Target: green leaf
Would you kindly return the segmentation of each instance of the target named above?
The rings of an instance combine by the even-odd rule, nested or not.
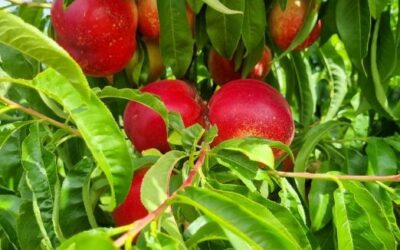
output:
[[[84,196],[84,186],[87,185],[90,180],[90,175],[93,169],[93,162],[86,158],[85,158],[78,163],[78,164],[74,166],[63,181],[60,196],[60,223],[63,233],[66,237],[70,237],[73,235],[85,230],[90,229],[90,225],[87,213],[93,213],[93,211],[86,209],[84,199],[87,199],[86,203],[90,203],[90,198],[88,195]],[[91,214],[92,218],[95,215]]]
[[[334,204],[333,193],[337,188],[337,184],[331,181],[312,180],[310,191],[308,195],[309,206],[309,210],[311,223],[311,229],[314,231],[318,231],[325,227],[332,219],[332,212],[331,208],[332,208]],[[329,169],[329,164],[328,162],[321,168]]]
[[[82,136],[96,161],[98,165],[104,172],[110,185],[112,198],[112,207],[123,202],[130,187],[130,180],[126,176],[133,176],[133,162],[131,152],[120,129],[115,122],[110,112],[106,107],[96,96],[92,91],[89,95],[90,98],[86,98],[82,93],[78,91],[62,76],[53,70],[48,69],[36,77],[32,82],[28,81],[19,82],[28,87],[34,88],[42,92],[61,104],[70,115],[72,119],[76,124]]]
[[[40,139],[40,131],[38,123],[31,126],[30,133],[22,143],[22,164],[26,173],[26,182],[32,193],[33,206],[33,210],[43,238],[45,239],[45,244],[48,246],[53,246],[57,245],[62,236],[60,235],[57,214],[58,211],[57,202],[59,195],[59,182],[57,172],[57,168],[55,156],[42,147]]]
[[[205,133],[205,129],[200,125],[196,124],[192,126],[184,129],[183,131],[182,140],[182,145],[186,151],[187,152],[194,152],[197,150],[197,146],[201,141]]]
[[[300,198],[297,193],[296,191],[288,181],[286,178],[281,178],[280,181],[281,191],[279,192],[279,196],[281,201],[280,203],[290,211],[296,218],[299,222],[305,225],[307,224],[306,219],[306,217],[303,205]]]
[[[175,202],[191,205],[199,209],[207,215],[208,217],[246,242],[254,249],[310,249],[310,246],[302,245],[304,238],[300,240],[297,235],[292,235],[274,216],[274,214],[263,206],[246,198],[246,197],[232,193],[211,191],[197,188],[190,187],[179,193]],[[242,202],[237,202],[239,200]]]
[[[4,233],[4,235],[10,243],[14,249],[19,249],[19,245],[17,236],[16,227],[16,220],[20,205],[21,202],[19,197],[11,195],[0,195],[0,228]]]
[[[33,209],[33,205],[31,201],[25,201],[20,205],[19,215],[17,219],[17,229],[18,241],[22,250],[42,250],[41,246],[42,242],[44,242],[42,234],[37,222],[35,216]]]
[[[348,81],[345,69],[345,65],[343,60],[337,51],[332,42],[330,39],[320,50],[320,54],[326,70],[327,79],[329,83],[332,87],[331,94],[331,99],[328,111],[323,120],[330,120],[334,118],[339,110],[344,100],[347,93],[347,89]]]
[[[56,250],[86,250],[90,249],[103,250],[118,250],[114,245],[112,240],[105,233],[93,231],[87,231],[76,235],[61,244]]]
[[[55,69],[70,81],[74,86],[74,87],[80,91],[82,95],[87,95],[89,92],[89,87],[85,77],[80,67],[71,57],[68,53],[64,50],[54,41],[32,26],[26,23],[21,19],[14,15],[0,9],[0,27],[4,27],[0,31],[0,41],[8,46],[12,47],[33,58]]]
[[[390,3],[390,0],[368,0],[368,2],[369,8],[371,12],[371,16],[375,18],[376,19],[378,19],[386,6]]]
[[[19,51],[13,48],[7,46],[3,44],[0,44],[1,63],[0,63],[5,72],[10,76],[16,78],[32,79],[39,71],[39,62],[25,55]]]
[[[264,0],[245,0],[245,8],[243,24],[243,28],[242,39],[247,51],[252,51],[258,47],[259,43],[263,41],[264,39],[266,28],[266,16],[265,5]]]
[[[334,194],[334,199],[335,203],[334,208],[334,220],[336,228],[338,247],[339,250],[366,249],[386,249],[381,240],[376,235],[371,227],[367,212],[359,205],[355,199],[356,195],[346,190],[337,189]]]
[[[316,146],[319,142],[328,132],[334,128],[338,127],[341,123],[333,121],[331,121],[321,124],[310,129],[307,133],[304,138],[304,143],[300,149],[295,161],[294,172],[303,172],[306,170],[307,162],[310,156],[313,152]],[[299,191],[302,197],[305,198],[305,183],[304,179],[296,179],[296,183]]]
[[[185,243],[189,249],[197,245],[202,242],[207,241],[216,240],[220,239],[221,240],[227,240],[226,236],[224,232],[220,227],[218,223],[212,220],[205,216],[200,216],[188,226],[184,233],[185,238],[187,239]]]
[[[103,89],[96,92],[97,96],[102,99],[107,98],[117,98],[129,100],[137,102],[153,110],[159,114],[163,119],[167,125],[169,120],[168,117],[168,111],[164,104],[160,99],[160,98],[154,95],[146,93],[143,93],[138,90],[134,89],[120,89],[108,86]]]
[[[160,22],[160,45],[162,58],[165,65],[171,67],[175,76],[179,78],[183,77],[189,67],[192,60],[194,40],[192,37],[192,33],[186,15],[186,11],[185,0],[158,0],[157,3]]]
[[[243,12],[241,11],[236,10],[228,8],[231,7],[226,5],[225,5],[218,0],[201,0],[205,3],[210,7],[219,12],[223,14],[228,14],[226,15],[233,14],[243,14]]]
[[[219,54],[226,58],[232,58],[241,38],[243,22],[244,18],[242,14],[228,15],[217,11],[211,8],[207,8],[206,13],[206,22],[207,32],[210,39],[211,43],[218,53]],[[237,0],[233,1],[225,0],[221,0],[222,3],[229,8],[242,12],[244,11],[245,7],[245,0]]]
[[[150,211],[157,209],[169,196],[169,183],[171,174],[174,167],[180,160],[186,157],[186,153],[179,151],[171,151],[159,158],[159,159],[147,172],[143,179],[141,187],[141,199],[144,206]]]
[[[396,63],[400,60],[395,56],[392,55],[396,49],[395,38],[392,31],[390,21],[391,15],[390,11],[385,11],[380,18],[380,22],[378,38],[377,43],[377,65],[379,72],[380,77],[383,84],[386,88],[388,80],[392,77],[396,67]]]
[[[366,150],[368,158],[368,173],[371,175],[393,175],[397,174],[397,159],[396,155],[394,151],[384,140],[377,138],[372,138],[368,140],[368,144]]]
[[[296,78],[296,83],[288,83],[291,84],[296,84],[296,95],[297,101],[299,108],[300,118],[300,122],[305,129],[307,127],[312,123],[315,106],[315,102],[313,99],[310,81],[311,71],[309,65],[306,60],[302,55],[298,53],[294,53],[292,56],[292,65]]]
[[[373,87],[370,91],[374,92],[374,100],[373,104],[378,104],[378,110],[382,108],[385,112],[385,115],[391,118],[395,118],[390,108],[384,85],[379,71],[378,60],[378,45],[379,29],[382,18],[379,18],[374,28],[372,40],[370,62],[371,72],[373,83]],[[391,68],[390,65],[386,67]]]
[[[10,123],[0,126],[0,149],[1,149],[11,136],[15,133],[20,129],[28,125],[33,123],[35,121],[17,121],[19,122]]]
[[[390,228],[390,224],[383,208],[377,201],[369,191],[361,184],[357,182],[345,182],[343,184],[345,189],[354,194],[354,198],[356,203],[365,210],[367,215],[369,224],[373,232],[374,232],[378,239],[380,239],[385,246],[385,249],[395,249],[397,244],[393,234],[394,233],[388,232],[388,228]]]
[[[368,6],[365,2],[365,0],[355,0],[351,1],[345,0],[338,0],[336,8],[336,20],[338,31],[342,40],[346,47],[346,50],[352,62],[360,71],[364,71],[363,59],[367,56],[371,24],[370,12]]]
[[[250,137],[246,138],[233,139],[225,141],[221,143],[213,149],[213,152],[218,152],[222,150],[226,150],[230,151],[239,152],[243,154],[251,161],[261,163],[273,169],[275,164],[274,162],[274,158],[271,146],[277,145],[280,143],[277,143],[259,138],[254,138]],[[284,145],[279,145],[280,147]]]

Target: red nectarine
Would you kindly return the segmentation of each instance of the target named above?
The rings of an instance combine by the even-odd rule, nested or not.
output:
[[[222,86],[212,97],[209,104],[209,117],[210,123],[218,126],[218,135],[213,143],[215,145],[229,139],[246,137],[251,136],[256,137],[260,137],[281,142],[287,145],[291,144],[294,134],[294,124],[290,108],[287,102],[280,93],[270,86],[263,82],[257,80],[246,79],[232,81]],[[274,149],[275,158],[279,156],[281,152]]]
[[[127,106],[124,113],[124,128],[128,136],[137,150],[141,151],[152,148],[155,148],[164,153],[170,149],[167,139],[167,129],[165,124],[160,115],[151,109],[139,103],[131,101]],[[169,111],[179,112],[182,117],[185,126],[189,126],[198,123],[203,123],[203,106],[194,89],[185,82],[178,80],[163,80],[151,83],[142,88],[141,91],[157,95],[164,103]]]
[[[269,14],[268,19],[268,25],[270,34],[272,39],[277,46],[282,49],[287,49],[291,44],[302,27],[305,21],[309,2],[308,0],[287,0],[286,10],[282,10],[277,0],[275,2]],[[317,24],[306,40],[300,45],[295,50],[300,50],[310,46],[317,40],[320,34],[322,25],[320,19]]]
[[[235,71],[235,65],[234,61],[223,57],[224,56],[219,55],[215,49],[211,49],[209,53],[208,60],[208,67],[213,81],[219,85],[222,85],[230,81],[242,78],[241,75],[242,67]],[[247,77],[251,79],[263,80],[270,71],[270,67],[272,56],[271,52],[269,48],[265,46],[263,52],[262,56],[258,62]]]
[[[51,10],[51,18],[55,33],[55,39],[78,63],[86,74],[94,76],[105,76],[116,73],[124,68],[129,62],[136,49],[136,43],[135,36],[137,25],[137,9],[134,1],[130,0],[115,0],[111,1],[95,0],[75,0],[65,9],[63,0],[55,0]]]
[[[141,201],[141,197],[140,190],[143,179],[145,175],[149,168],[144,168],[135,172],[129,192],[125,200],[119,207],[114,210],[113,215],[114,221],[117,226],[121,226],[129,224],[141,218],[145,217],[148,213],[147,209],[143,205]]]

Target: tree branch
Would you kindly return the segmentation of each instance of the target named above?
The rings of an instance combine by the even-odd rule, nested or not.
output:
[[[63,123],[57,121],[49,117],[45,116],[45,115],[34,110],[23,106],[3,96],[0,96],[0,101],[8,105],[10,108],[14,108],[19,110],[23,112],[46,122],[54,126],[65,130],[78,137],[82,137],[81,136],[80,132],[76,129],[72,128],[69,126]]]
[[[189,174],[188,177],[180,187],[161,204],[158,208],[141,219],[138,220],[128,226],[129,230],[124,234],[116,240],[114,241],[114,245],[119,248],[123,246],[126,241],[134,237],[145,227],[152,221],[157,218],[168,208],[169,204],[177,195],[181,191],[185,188],[190,186],[193,184],[195,176],[200,170],[204,163],[207,151],[208,151],[208,146],[202,149],[196,162]]]

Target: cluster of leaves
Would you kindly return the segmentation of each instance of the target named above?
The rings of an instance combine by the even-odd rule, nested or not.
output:
[[[267,42],[276,55],[272,72],[266,80],[286,95],[296,119],[297,133],[291,150],[275,142],[252,138],[228,141],[212,149],[208,146],[215,135],[215,129],[205,130],[198,125],[185,129],[176,114],[169,114],[160,99],[127,87],[128,81],[124,71],[114,76],[115,87],[105,86],[106,80],[85,77],[77,64],[50,38],[45,35],[48,30],[48,13],[41,8],[22,5],[0,11],[0,201],[0,249],[112,249],[124,245],[128,250],[138,228],[142,229],[136,245],[140,249],[315,249],[354,249],[359,248],[382,249],[396,249],[400,236],[398,222],[398,184],[373,180],[399,181],[397,177],[381,179],[377,177],[397,174],[400,161],[399,119],[400,115],[400,37],[399,2],[367,0],[330,0],[325,2],[310,0],[311,8],[303,29],[287,51],[280,51],[273,46],[266,32],[266,14],[271,1],[255,0],[220,0],[187,1],[197,14],[197,28],[194,40],[189,32],[174,16],[183,10],[184,1],[159,1],[162,38],[160,42],[164,62],[177,77],[186,76],[197,83],[205,97],[209,84],[202,56],[210,44],[226,57],[233,57],[250,68],[256,61],[261,47]],[[142,155],[134,151],[120,128],[119,120],[126,100],[134,100],[152,108],[162,115],[171,131],[169,140],[175,149],[162,156],[150,151]],[[110,213],[126,197],[134,170],[152,165],[144,180],[142,188],[142,201],[151,214],[138,223],[114,229]],[[313,180],[283,178],[287,174],[280,171],[282,158],[274,162],[271,145],[296,154],[294,170]],[[324,27],[320,42],[304,52],[291,52],[310,32],[317,18],[323,18]],[[367,184],[355,181],[341,181],[347,175],[366,175]],[[198,51],[193,59],[193,44]],[[283,7],[287,1],[279,0]]]

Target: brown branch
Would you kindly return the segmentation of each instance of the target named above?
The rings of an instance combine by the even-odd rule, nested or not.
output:
[[[385,182],[400,182],[400,174],[397,175],[381,176],[355,175],[344,175],[322,174],[316,173],[298,172],[294,172],[272,171],[268,171],[268,173],[275,176],[293,178],[313,179],[328,180],[349,180],[365,182],[374,182],[378,181]]]
[[[47,8],[51,8],[51,3],[44,3],[28,1],[20,0],[6,0],[12,4],[17,5],[25,5],[31,7]]]
[[[114,245],[119,248],[122,247],[127,240],[134,237],[145,227],[152,221],[160,216],[168,207],[170,202],[177,196],[178,192],[182,191],[183,189],[192,185],[194,181],[195,176],[199,171],[204,163],[206,155],[208,148],[203,148],[200,153],[198,158],[195,164],[189,173],[188,177],[180,187],[161,204],[157,209],[150,213],[146,216],[132,223],[130,229],[124,234],[116,240],[114,241]]]
[[[44,115],[45,114],[39,113],[39,112],[29,108],[27,108],[3,96],[0,96],[0,101],[6,104],[10,107],[16,108],[17,109],[23,112],[46,122],[54,126],[65,130],[78,137],[82,137],[79,131],[53,119]]]

